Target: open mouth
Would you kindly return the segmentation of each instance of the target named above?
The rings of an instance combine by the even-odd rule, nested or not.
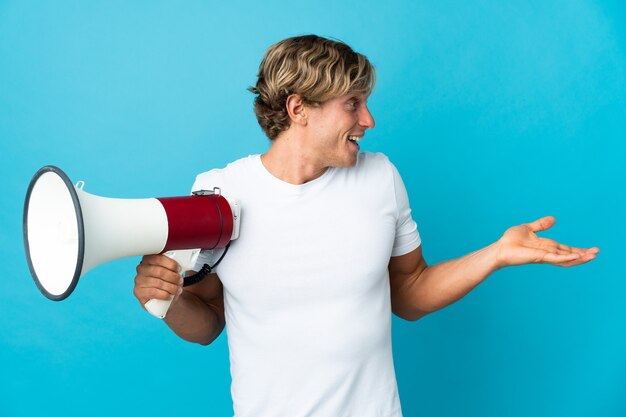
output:
[[[347,138],[349,142],[353,144],[358,148],[359,146],[358,142],[362,139],[362,136],[352,135],[351,135]]]

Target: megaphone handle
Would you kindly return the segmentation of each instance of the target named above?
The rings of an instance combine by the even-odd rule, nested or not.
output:
[[[174,260],[180,265],[181,271],[191,270],[195,266],[200,250],[201,249],[187,249],[189,250],[168,251],[163,254]],[[165,318],[174,297],[170,296],[170,300],[150,299],[144,306],[149,313],[156,317],[161,319]]]

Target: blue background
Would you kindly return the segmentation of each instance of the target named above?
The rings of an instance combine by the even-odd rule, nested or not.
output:
[[[142,415],[232,415],[226,335],[207,348],[185,343],[141,309],[132,292],[136,258],[115,261],[94,269],[82,279],[72,297],[58,304],[45,299],[33,284],[26,265],[21,234],[23,198],[32,175],[43,165],[56,164],[75,181],[84,180],[86,192],[109,197],[138,198],[187,194],[196,174],[246,155],[266,151],[268,144],[254,118],[248,86],[254,83],[259,62],[267,46],[288,36],[311,33],[340,38],[370,58],[378,69],[378,84],[369,104],[378,125],[366,135],[363,149],[387,153],[403,175],[422,237],[425,259],[431,264],[461,256],[496,241],[508,227],[551,214],[557,218],[557,226],[541,235],[577,246],[602,249],[595,262],[569,269],[534,264],[499,271],[458,303],[413,323],[394,318],[393,342],[398,383],[405,416],[626,416],[626,283],[623,266],[625,150],[626,114],[626,8],[622,2],[580,0],[513,2],[481,1],[300,2],[30,1],[0,1],[0,173],[3,177],[0,231],[3,274],[0,284],[0,417],[47,415],[79,416]]]

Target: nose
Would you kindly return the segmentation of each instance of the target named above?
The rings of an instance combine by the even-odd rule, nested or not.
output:
[[[363,106],[359,115],[359,124],[362,128],[366,129],[370,129],[375,127],[375,123],[374,119],[367,106]]]

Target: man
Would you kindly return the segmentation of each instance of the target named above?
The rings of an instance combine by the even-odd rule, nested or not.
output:
[[[268,153],[243,158],[222,169],[199,174],[192,189],[221,187],[223,194],[239,199],[243,211],[240,235],[214,274],[182,290],[183,279],[174,261],[162,255],[145,256],[137,269],[134,294],[143,305],[150,298],[166,299],[175,296],[165,322],[180,338],[208,345],[227,327],[231,364],[233,402],[236,416],[325,416],[392,417],[401,416],[391,349],[391,313],[412,321],[457,301],[499,268],[530,263],[546,263],[567,267],[581,264],[593,259],[599,250],[572,248],[535,235],[555,224],[552,216],[508,229],[497,242],[456,260],[428,266],[422,255],[421,239],[411,215],[406,190],[396,169],[383,154],[360,153],[358,143],[375,122],[366,105],[374,83],[374,70],[367,58],[341,43],[311,35],[286,39],[269,48],[260,66],[255,92],[255,114],[271,143]],[[207,263],[212,264],[221,253],[204,253],[196,269]]]

